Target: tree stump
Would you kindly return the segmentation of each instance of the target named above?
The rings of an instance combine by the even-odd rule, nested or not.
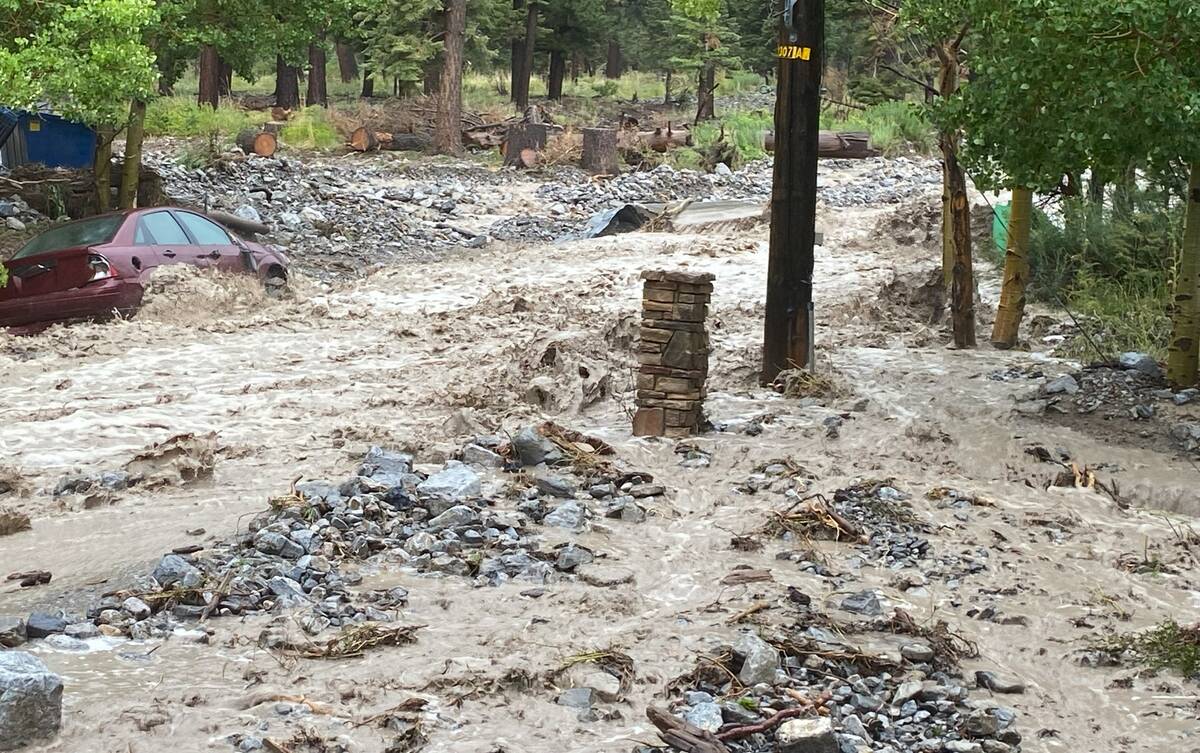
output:
[[[503,148],[504,160],[504,165],[525,168],[531,168],[537,165],[539,152],[546,146],[548,134],[548,128],[545,124],[515,123],[508,127]]]
[[[592,175],[616,175],[619,171],[619,167],[617,151],[617,133],[616,129],[600,128],[583,128],[583,135],[581,167]]]
[[[277,137],[273,133],[251,129],[246,129],[239,134],[236,140],[237,145],[248,155],[253,154],[264,157],[271,157],[277,150],[278,146]]]
[[[371,129],[366,127],[359,127],[352,132],[349,140],[349,144],[352,149],[359,152],[373,151],[379,148],[379,143],[375,132]]]

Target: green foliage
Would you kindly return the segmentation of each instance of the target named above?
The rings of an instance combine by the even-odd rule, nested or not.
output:
[[[693,138],[696,150],[702,152],[719,139],[723,133],[726,141],[735,147],[740,158],[744,161],[758,159],[767,155],[763,147],[763,133],[773,128],[773,114],[761,110],[750,111],[731,112],[714,121],[697,124],[693,132]]]
[[[268,117],[265,112],[247,111],[231,105],[223,105],[215,109],[198,105],[193,97],[175,96],[156,99],[148,103],[145,126],[147,135],[159,136],[216,138],[220,142],[231,141],[241,130],[264,123]]]
[[[410,83],[422,80],[424,63],[440,50],[440,42],[435,42],[427,22],[430,15],[441,4],[436,0],[388,0],[380,6],[373,6],[360,10],[356,15],[357,33],[365,51],[365,67],[375,75]]]
[[[1185,627],[1172,620],[1168,620],[1151,629],[1138,633],[1115,635],[1099,642],[1096,647],[1116,655],[1131,654],[1134,660],[1153,669],[1170,669],[1188,678],[1200,677],[1200,625]]]
[[[892,101],[869,107],[865,110],[847,109],[844,118],[835,118],[832,110],[822,112],[821,127],[829,130],[866,131],[871,135],[872,145],[888,157],[910,152],[929,153],[936,148],[936,139],[933,128],[922,107],[914,103]]]
[[[284,145],[291,148],[324,150],[340,146],[344,141],[330,121],[326,108],[315,106],[305,108],[296,114],[281,131],[280,138]]]
[[[61,115],[99,126],[117,127],[127,119],[130,99],[147,98],[153,95],[156,76],[153,53],[143,40],[158,19],[154,0],[1,0],[0,5],[0,28],[7,30],[0,42],[0,104],[21,109],[33,109],[40,103],[50,103]]]

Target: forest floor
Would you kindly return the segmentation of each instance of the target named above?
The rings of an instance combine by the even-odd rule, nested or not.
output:
[[[1153,427],[1114,409],[1108,419],[1072,420],[1048,407],[1044,384],[1081,367],[1052,357],[1037,337],[1031,351],[949,350],[937,293],[936,185],[921,178],[888,193],[821,206],[815,282],[820,387],[786,396],[756,383],[767,263],[767,228],[697,233],[638,232],[598,239],[540,241],[529,237],[384,258],[362,277],[296,278],[292,295],[278,300],[239,280],[181,274],[130,321],[57,327],[32,337],[0,336],[0,455],[12,481],[0,504],[32,515],[32,529],[0,538],[0,573],[49,570],[52,582],[29,588],[0,580],[0,617],[62,611],[75,624],[109,592],[140,591],[165,552],[222,551],[272,499],[293,499],[296,480],[347,479],[373,445],[410,452],[422,474],[435,474],[469,442],[500,442],[547,418],[612,446],[610,462],[661,484],[639,516],[603,518],[604,495],[581,493],[578,525],[525,522],[521,541],[549,561],[584,548],[595,562],[542,575],[481,584],[479,561],[379,550],[364,558],[331,552],[352,602],[400,587],[409,592],[389,613],[397,624],[419,626],[408,645],[381,645],[339,660],[290,655],[269,635],[294,625],[304,606],[196,620],[177,631],[156,615],[135,640],[107,635],[26,644],[65,680],[63,732],[46,751],[226,750],[627,751],[656,740],[644,709],[657,704],[702,718],[704,696],[683,693],[732,681],[669,685],[749,629],[768,635],[821,627],[872,660],[867,691],[925,675],[954,690],[932,718],[983,709],[1019,733],[1021,751],[1163,751],[1195,748],[1200,706],[1195,682],[1108,659],[1091,647],[1098,638],[1195,618],[1200,605],[1197,465]],[[630,429],[642,269],[709,271],[717,277],[708,324],[713,347],[706,411],[714,429],[688,441],[633,438]],[[843,747],[862,722],[861,750],[1013,750],[1012,735],[924,728],[925,747],[898,739],[879,714],[829,703]],[[886,500],[888,515],[862,514],[863,539],[827,540],[785,513],[815,492],[830,500]],[[553,175],[518,177],[471,189],[486,207],[472,233],[543,211]],[[139,462],[157,481],[121,489],[57,488],[62,478],[120,470],[151,445],[190,434],[178,455]],[[485,514],[528,511],[533,470],[477,468]],[[578,704],[561,690],[590,682],[557,670],[588,658],[617,660],[620,690]],[[882,161],[822,167],[825,190],[887,180]],[[996,275],[981,268],[980,343],[996,296]],[[1000,694],[974,686],[980,669],[1019,682],[1023,692]],[[898,608],[918,627],[850,626],[851,617],[893,615]],[[905,644],[958,645],[936,671]],[[1186,421],[1192,406],[1164,398],[1157,420]],[[856,679],[821,676],[829,691],[843,699]],[[845,597],[870,591],[884,611],[871,613]],[[367,172],[356,192],[397,187]],[[306,231],[296,231],[292,253],[302,261]],[[589,471],[562,471],[585,491]],[[559,219],[576,223],[587,213],[565,209]]]

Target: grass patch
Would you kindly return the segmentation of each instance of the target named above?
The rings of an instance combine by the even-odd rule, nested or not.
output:
[[[1134,660],[1152,669],[1170,669],[1188,678],[1200,676],[1200,625],[1185,627],[1169,619],[1153,628],[1142,632],[1110,636],[1094,646],[1113,655],[1132,655]]]
[[[345,142],[332,123],[327,110],[321,107],[307,107],[300,111],[281,129],[280,138],[285,145],[292,148],[316,150],[334,149]]]
[[[726,141],[734,145],[742,161],[754,160],[767,156],[763,146],[763,132],[773,129],[773,114],[760,110],[732,112],[719,118],[715,121],[698,124],[692,132],[696,148],[702,151],[720,138],[723,131]]]
[[[186,138],[204,137],[208,138],[215,137],[222,141],[232,140],[240,130],[258,126],[269,118],[266,112],[247,111],[225,104],[215,109],[205,106],[199,106],[193,98],[181,96],[156,98],[148,104],[146,118],[146,134],[153,136],[168,136]]]
[[[933,128],[920,105],[913,102],[891,101],[869,107],[864,110],[848,109],[843,117],[831,110],[822,111],[821,126],[825,130],[848,131],[865,131],[870,134],[872,145],[887,157],[911,152],[930,153],[936,146],[936,138]]]

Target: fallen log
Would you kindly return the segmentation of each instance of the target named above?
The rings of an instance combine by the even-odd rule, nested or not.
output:
[[[821,158],[862,159],[879,156],[880,152],[871,146],[869,132],[842,132],[820,131],[818,142],[818,155]],[[763,142],[764,150],[770,153],[774,153],[775,143],[775,138],[773,130],[768,130],[764,132]]]
[[[248,155],[253,154],[263,157],[272,157],[278,148],[278,142],[275,134],[265,130],[247,129],[239,133],[236,140],[237,145]]]
[[[248,237],[270,233],[270,228],[265,224],[246,219],[237,215],[220,211],[210,211],[206,214],[212,219],[228,228]]]
[[[432,142],[430,137],[424,134],[412,133],[375,133],[380,150],[397,151],[424,151],[430,148]]]
[[[376,133],[372,130],[365,127],[359,127],[352,132],[348,142],[351,149],[360,152],[374,151],[378,149],[379,143]]]

